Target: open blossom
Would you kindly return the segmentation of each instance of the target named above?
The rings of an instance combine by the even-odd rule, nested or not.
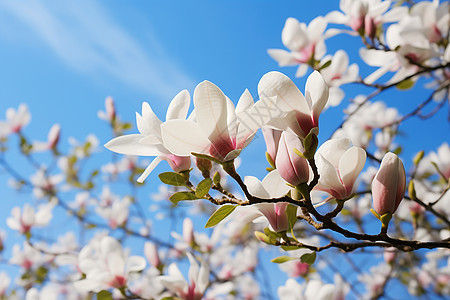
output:
[[[372,183],[372,192],[374,208],[377,213],[381,216],[387,213],[393,214],[396,210],[404,196],[406,185],[406,178],[404,166],[400,159],[394,153],[388,152],[383,158],[379,169]]]
[[[249,206],[242,209],[237,213],[248,221],[261,217],[267,220],[271,228],[277,232],[284,231],[289,229],[289,225],[286,213],[287,202],[281,202],[277,203],[261,203]],[[282,179],[277,170],[274,170],[265,177],[261,183],[256,177],[250,176],[245,176],[244,181],[251,195],[264,199],[279,198],[287,194],[290,188],[283,179]]]
[[[328,100],[329,93],[327,84],[319,72],[315,71],[308,77],[305,89],[306,98],[293,82],[285,75],[279,72],[272,71],[266,74],[262,77],[258,85],[258,92],[261,99],[273,96],[276,108],[286,113],[286,115],[278,118],[273,118],[267,125],[273,128],[294,133],[303,140],[311,130],[316,134],[318,133],[319,117]]]
[[[184,171],[189,169],[191,162],[188,154],[184,155],[174,155],[163,143],[161,128],[162,121],[155,114],[148,103],[144,102],[142,105],[142,115],[136,113],[136,123],[140,134],[132,134],[117,137],[105,144],[105,147],[112,151],[123,154],[142,156],[157,156],[146,169],[142,175],[138,178],[138,182],[143,182],[151,172],[162,160],[166,160],[172,169],[176,172]],[[166,122],[172,120],[185,120],[189,109],[190,101],[189,93],[184,89],[174,97],[168,108],[166,116]]]
[[[54,150],[56,147],[58,143],[60,136],[60,125],[58,124],[54,124],[51,128],[48,134],[47,141],[45,142],[34,142],[32,146],[32,151],[37,152],[41,151]]]
[[[131,201],[129,197],[125,197],[122,199],[113,201],[110,205],[102,206],[97,207],[96,212],[101,216],[107,220],[110,227],[114,229],[121,226],[125,225],[128,219],[129,213],[129,208]]]
[[[358,78],[359,67],[356,63],[349,65],[349,58],[347,54],[344,50],[338,50],[332,57],[327,55],[322,60],[321,64],[331,60],[331,64],[327,67],[320,70],[320,72],[324,79],[327,83],[329,87],[329,98],[327,104],[329,106],[338,106],[344,97],[344,92],[339,87],[344,84],[356,81]]]
[[[11,212],[12,216],[7,219],[6,222],[9,227],[14,230],[17,230],[24,234],[28,234],[33,227],[43,227],[47,225],[50,221],[52,217],[52,209],[56,204],[55,200],[51,202],[47,203],[40,206],[37,211],[32,207],[28,204],[24,204],[23,210],[19,207],[14,207]]]
[[[334,279],[334,284],[328,283],[329,284],[324,283],[319,279],[313,279],[301,284],[290,278],[286,281],[286,285],[278,287],[278,295],[280,299],[287,300],[343,300],[350,289],[348,285],[344,283],[340,276],[336,275]]]
[[[255,103],[247,89],[240,98],[236,107],[231,101],[217,86],[208,81],[204,81],[196,87],[194,94],[194,102],[196,121],[190,120],[169,120],[161,125],[161,132],[164,146],[175,155],[184,156],[194,153],[206,154],[222,162],[233,160],[240,154],[241,150],[249,144],[257,130],[268,121],[267,108],[272,106],[268,103],[269,99],[263,99]]]
[[[183,275],[178,268],[175,263],[170,264],[168,270],[168,275],[158,277],[161,283],[170,291],[174,293],[183,300],[201,300],[209,283],[209,268],[205,261],[202,261],[200,267],[193,256],[189,253],[187,253],[188,258],[191,265],[188,273],[189,283],[184,279]]]
[[[326,192],[335,198],[338,199],[344,200],[350,197],[353,192],[354,185],[357,178],[364,166],[366,158],[366,153],[362,148],[353,146],[352,147],[349,139],[342,138],[338,139],[332,139],[325,142],[316,152],[315,157],[318,170],[320,177],[319,182],[313,189]]]
[[[98,247],[92,247],[95,245],[87,245],[80,251],[78,259],[78,267],[82,273],[86,275],[86,278],[74,283],[76,288],[81,291],[89,291],[98,292],[103,289],[116,288],[122,288],[127,286],[128,280],[131,273],[140,271],[144,269],[146,265],[145,258],[138,256],[128,256],[118,241],[111,237],[105,236],[100,241]]]
[[[15,133],[16,133],[20,132],[22,128],[26,126],[30,122],[31,118],[31,115],[28,110],[28,106],[25,104],[20,104],[18,110],[16,110],[13,108],[8,108],[6,112],[6,120],[9,127],[10,132]]]
[[[304,23],[300,23],[296,18],[288,18],[282,31],[282,43],[291,51],[287,51],[282,49],[269,49],[268,52],[270,56],[278,62],[280,66],[286,66],[299,65],[296,75],[298,77],[304,76],[308,68],[308,65],[312,65],[315,61],[319,61],[326,54],[326,47],[324,41],[325,37],[324,34],[327,24],[326,20],[322,17],[318,17],[313,19],[308,26]]]
[[[101,119],[109,122],[112,123],[116,117],[116,111],[114,101],[112,97],[107,97],[105,100],[105,111],[98,111],[98,117]]]
[[[331,11],[325,18],[329,23],[344,24],[350,27],[355,31],[361,34],[366,34],[371,38],[375,38],[376,28],[385,23],[395,22],[401,19],[407,11],[407,7],[394,7],[390,9],[392,1],[388,0],[387,1],[377,0],[341,0],[339,7],[342,12],[336,11]]]

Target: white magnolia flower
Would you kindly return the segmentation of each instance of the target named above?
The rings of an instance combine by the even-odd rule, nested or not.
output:
[[[398,22],[407,12],[407,7],[401,6],[390,8],[392,1],[388,0],[387,1],[379,0],[341,0],[339,7],[342,12],[336,11],[329,12],[325,18],[329,23],[344,24],[352,28],[356,32],[367,35],[371,38],[375,37],[377,27],[381,27],[385,23]]]
[[[359,67],[356,63],[349,65],[349,59],[347,53],[343,50],[339,50],[332,56],[325,56],[322,60],[323,64],[331,60],[331,64],[327,67],[320,70],[320,72],[324,79],[327,83],[329,87],[329,98],[326,106],[338,106],[344,97],[344,92],[339,87],[344,84],[356,81],[358,78]]]
[[[22,128],[26,126],[31,120],[31,115],[28,110],[28,106],[25,104],[20,104],[18,109],[17,111],[13,108],[8,108],[6,112],[6,119],[9,129],[9,131],[15,133],[20,132]]]
[[[39,207],[37,211],[32,207],[28,204],[24,204],[23,210],[19,207],[14,207],[11,212],[11,217],[7,218],[6,222],[9,227],[14,230],[18,230],[19,232],[24,234],[28,234],[33,227],[46,227],[52,218],[52,208],[56,205],[56,201],[51,201],[51,202],[44,204]]]
[[[9,286],[11,282],[11,280],[7,273],[3,271],[1,272],[0,273],[0,297],[4,297],[7,289]]]
[[[254,219],[264,220],[269,223],[270,227],[276,232],[288,230],[289,226],[286,212],[287,202],[281,202],[277,203],[260,203],[238,209],[236,217],[240,218],[242,217],[249,222]],[[247,187],[250,194],[257,197],[265,199],[279,198],[285,195],[289,192],[290,188],[279,174],[277,170],[274,170],[265,177],[262,182],[255,177],[251,176],[247,176],[244,178],[244,182]]]
[[[51,128],[48,134],[47,141],[45,142],[41,142],[37,141],[32,144],[32,151],[34,152],[38,152],[50,150],[55,149],[60,137],[60,125],[58,124],[54,124]]]
[[[170,291],[179,297],[184,300],[201,300],[209,283],[209,269],[206,262],[202,260],[200,268],[193,256],[188,252],[187,255],[191,265],[188,273],[189,283],[185,280],[183,275],[176,265],[175,263],[170,264],[168,270],[168,275],[158,277],[161,283]]]
[[[75,287],[80,291],[85,292],[89,291],[98,292],[103,289],[116,288],[122,288],[127,286],[128,280],[131,273],[140,271],[144,269],[146,265],[145,258],[138,256],[128,256],[122,248],[118,241],[111,237],[107,236],[101,239],[98,247],[94,247],[90,245],[85,246],[80,252],[78,258],[78,266],[81,272],[85,274],[86,278],[79,281],[75,282]]]
[[[318,279],[314,279],[302,284],[298,283],[294,279],[290,278],[286,281],[286,285],[278,288],[278,295],[280,299],[287,300],[343,300],[348,292],[349,286],[343,282],[341,276],[335,276],[334,281],[335,279],[335,284],[328,283],[327,285]]]
[[[184,156],[194,153],[206,154],[222,162],[233,160],[238,156],[242,149],[248,145],[259,128],[267,123],[276,111],[271,112],[273,105],[269,99],[263,99],[255,103],[248,90],[245,90],[240,98],[236,107],[231,101],[217,86],[208,81],[204,81],[197,86],[194,92],[194,102],[196,121],[190,120],[173,119],[167,121],[161,125],[161,133],[164,146],[175,155]]]
[[[304,76],[308,68],[308,65],[314,65],[314,61],[319,61],[326,54],[326,47],[324,42],[325,38],[324,32],[326,28],[327,24],[326,20],[322,17],[317,17],[311,21],[309,25],[300,22],[294,18],[288,18],[282,31],[282,41],[285,47],[289,49],[290,51],[279,49],[269,49],[268,52],[270,56],[278,62],[281,67],[288,66],[299,65],[296,75],[298,77]]]
[[[325,142],[316,152],[315,157],[318,170],[320,177],[319,182],[313,189],[326,192],[336,199],[346,200],[353,192],[355,182],[359,174],[362,170],[364,166],[366,158],[366,152],[360,147],[351,146],[350,140],[342,138],[343,139],[332,139]]]
[[[261,99],[272,97],[275,102],[275,107],[286,114],[277,118],[273,118],[267,125],[273,128],[294,133],[303,140],[311,130],[318,134],[319,117],[328,100],[329,93],[327,84],[319,72],[315,71],[308,77],[305,89],[306,98],[293,82],[285,75],[279,72],[272,71],[266,74],[262,77],[258,85],[258,92]]]
[[[190,161],[189,154],[185,155],[174,155],[163,143],[161,128],[162,121],[155,114],[148,103],[144,102],[142,105],[142,115],[136,113],[136,123],[140,134],[132,134],[117,137],[105,144],[105,147],[112,151],[123,154],[142,156],[157,156],[146,169],[142,175],[138,178],[138,182],[143,182],[148,176],[154,168],[158,165],[161,160],[166,160],[175,172],[183,171],[189,169],[190,165]],[[183,90],[174,97],[168,108],[166,116],[166,121],[175,120],[185,120],[189,109],[190,101],[190,97],[187,90]]]

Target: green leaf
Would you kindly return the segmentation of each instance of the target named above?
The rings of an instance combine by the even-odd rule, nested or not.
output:
[[[261,241],[265,243],[270,245],[274,245],[274,241],[268,237],[268,236],[261,232],[257,231],[254,232],[254,233],[256,237],[257,238]]]
[[[329,60],[323,64],[323,65],[319,67],[318,71],[320,71],[330,66],[332,62],[331,59]]]
[[[113,300],[112,295],[112,293],[108,291],[104,290],[100,291],[97,295],[97,300]]]
[[[237,205],[223,205],[225,206],[221,206],[218,210],[216,210],[206,223],[205,228],[213,227],[219,223],[236,209]]]
[[[281,248],[285,251],[290,251],[299,249],[301,247],[293,246],[281,246]]]
[[[197,198],[201,198],[205,197],[208,193],[211,187],[213,182],[210,178],[205,178],[207,179],[202,180],[197,186],[195,193],[195,194]]]
[[[398,83],[396,86],[398,89],[403,90],[409,89],[413,87],[415,82],[411,79],[406,79],[408,80],[404,80]]]
[[[316,252],[311,252],[313,253],[309,253],[303,254],[300,258],[301,262],[306,263],[310,265],[311,265],[315,262],[316,258]]]
[[[185,186],[185,178],[180,174],[172,172],[166,172],[159,174],[159,177],[162,182],[169,185],[178,186]]]
[[[290,204],[289,203],[286,209],[286,213],[287,217],[288,218],[289,228],[292,229],[297,221],[297,206]]]
[[[281,256],[276,258],[275,258],[271,260],[271,262],[279,264],[281,263],[285,263],[285,262],[297,259],[298,258],[287,256]]]
[[[198,199],[194,193],[192,192],[188,192],[184,191],[186,192],[178,192],[173,194],[169,199],[172,203],[176,204],[181,201],[188,200],[194,200]]]
[[[220,173],[218,172],[216,172],[213,177],[213,181],[216,186],[220,186],[220,179],[221,181]]]

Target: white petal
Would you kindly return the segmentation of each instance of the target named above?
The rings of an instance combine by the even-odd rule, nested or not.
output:
[[[179,92],[173,99],[169,105],[166,115],[166,122],[167,120],[176,119],[186,119],[189,108],[190,102],[190,96],[188,91],[186,90],[182,90],[184,91]]]
[[[319,171],[320,176],[319,183],[317,186],[319,190],[324,189],[329,189],[340,190],[338,189],[343,186],[339,179],[335,167],[326,159],[321,155],[319,154],[316,159],[316,163]]]
[[[227,98],[217,86],[208,81],[204,81],[196,87],[194,94],[194,104],[196,112],[196,117],[199,128],[203,131],[210,141],[223,140],[229,139],[227,117]]]
[[[294,18],[288,18],[282,31],[282,41],[285,46],[292,51],[297,51],[301,49],[308,43],[308,39],[305,30],[301,26],[298,20]]]
[[[201,264],[200,271],[199,269],[198,279],[196,283],[198,290],[199,293],[203,293],[206,289],[208,287],[209,281],[209,268],[207,264],[203,261]]]
[[[327,22],[325,18],[320,16],[312,20],[309,24],[307,28],[307,32],[308,36],[311,41],[317,41],[321,39],[322,39],[322,35],[325,30],[327,26]]]
[[[145,182],[144,181],[154,169],[162,160],[161,156],[158,156],[149,164],[142,174],[137,180],[137,182],[141,183]]]
[[[290,188],[279,174],[278,170],[275,170],[271,172],[263,179],[262,184],[265,189],[269,194],[270,199],[271,198],[279,198],[284,196],[289,192]]]
[[[235,112],[238,114],[247,110],[251,109],[252,107],[255,103],[253,99],[253,98],[247,88],[245,90],[241,96],[236,106]]]
[[[309,108],[303,95],[297,87],[290,78],[283,74],[279,72],[272,71],[264,75],[259,82],[258,87],[258,92],[261,99],[269,97],[276,97],[276,108],[282,111],[288,112],[295,110],[309,115]]]
[[[347,16],[346,16],[342,13],[338,11],[332,11],[325,16],[325,19],[330,23],[341,24],[345,24],[349,20]]]
[[[281,49],[270,49],[268,50],[267,50],[269,55],[276,61],[277,61],[280,67],[288,66],[292,66],[298,64],[295,58],[292,54],[291,52]]]
[[[191,121],[185,120],[169,120],[161,125],[161,133],[164,145],[171,153],[181,156],[189,156],[192,152],[201,153],[209,153],[208,150],[210,143],[203,132],[197,124]]]
[[[137,272],[143,270],[146,266],[146,262],[144,258],[139,256],[132,256],[127,259],[126,266],[128,272]]]
[[[156,156],[161,154],[161,145],[151,145],[142,143],[143,135],[139,134],[132,134],[130,135],[126,135],[117,137],[108,142],[105,146],[108,149],[114,152],[124,154],[130,155],[147,156]]]
[[[140,133],[147,135],[152,135],[159,134],[160,129],[159,128],[161,123],[162,123],[156,115],[155,115],[150,106],[147,102],[143,102],[142,107],[142,117],[140,117],[140,115],[136,113],[137,126]]]
[[[352,188],[359,174],[363,170],[366,159],[366,152],[362,148],[356,147],[352,147],[346,151],[342,156],[339,162],[339,174],[342,181],[347,190],[351,191]]]
[[[113,253],[108,253],[106,257],[108,269],[111,275],[116,276],[122,276],[124,275],[125,267],[125,263],[123,257],[121,256],[116,252],[111,252]]]
[[[247,187],[250,194],[256,197],[266,199],[271,199],[270,195],[266,190],[261,182],[256,177],[252,176],[247,176],[244,178],[244,182]]]
[[[324,157],[336,168],[340,167],[339,166],[339,161],[342,156],[350,147],[351,143],[349,139],[345,138],[336,138],[329,140],[322,144],[317,151],[317,155],[321,154]]]
[[[308,78],[306,84],[306,96],[307,102],[310,98],[312,106],[312,111],[315,121],[317,120],[321,112],[325,106],[328,100],[329,90],[328,92],[328,87],[325,81],[318,71],[314,71]]]

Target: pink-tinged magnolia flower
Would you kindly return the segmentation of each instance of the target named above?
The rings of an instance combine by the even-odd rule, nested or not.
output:
[[[144,245],[144,254],[148,261],[153,267],[157,268],[160,266],[161,262],[156,245],[154,243],[147,241]]]
[[[317,151],[315,156],[316,163],[320,177],[318,184],[313,189],[326,192],[335,198],[338,199],[344,200],[350,197],[353,192],[354,185],[357,178],[364,166],[366,158],[366,153],[361,147],[352,147],[349,139],[342,138],[338,139],[332,139],[325,142]]]
[[[381,216],[387,213],[393,214],[396,210],[404,196],[406,185],[406,179],[405,170],[402,162],[395,153],[388,152],[383,158],[379,169],[372,183],[372,194],[375,211]]]
[[[31,114],[29,113],[28,108],[26,104],[20,104],[18,109],[16,112],[16,110],[12,108],[8,108],[6,112],[6,120],[9,126],[10,132],[15,133],[17,133],[30,122],[31,118]]]
[[[248,221],[258,218],[262,216],[268,221],[271,228],[277,232],[284,231],[289,229],[289,225],[286,213],[287,202],[280,202],[278,203],[260,203],[246,207],[240,210],[244,218]],[[251,195],[261,198],[266,199],[279,198],[287,194],[290,188],[279,174],[277,170],[274,170],[265,177],[261,183],[256,177],[250,176],[245,176],[244,181]]]
[[[294,152],[294,148],[302,152],[304,151],[302,143],[299,138],[295,135],[288,132],[282,132],[279,142],[278,150],[276,156],[275,164],[280,176],[287,182],[292,185],[296,186],[302,183],[307,183],[309,179],[309,166],[307,160]]]
[[[274,106],[269,99],[264,99],[254,103],[253,98],[246,89],[238,101],[236,108],[229,98],[215,85],[208,81],[204,81],[196,87],[194,94],[194,104],[195,108],[196,122],[192,120],[171,120],[167,121],[161,125],[161,132],[164,146],[175,155],[185,156],[194,153],[206,154],[222,162],[233,160],[240,154],[241,150],[249,144],[257,130],[266,123],[272,117],[269,110]]]
[[[264,127],[260,129],[262,131],[266,146],[267,152],[272,160],[274,162],[275,162],[276,156],[281,135],[282,131],[270,128]]]
[[[341,0],[339,5],[342,12],[336,11],[329,12],[325,18],[329,23],[344,24],[352,28],[356,32],[367,34],[370,38],[374,38],[376,30],[376,27],[380,26],[385,23],[395,22],[400,20],[407,12],[407,7],[395,7],[389,10],[392,1],[372,0]]]
[[[102,238],[98,248],[93,247],[90,245],[85,246],[80,252],[78,258],[78,267],[82,273],[86,275],[86,278],[74,283],[75,287],[81,291],[88,291],[99,292],[100,290],[112,288],[122,288],[127,286],[130,273],[138,272],[144,269],[146,265],[145,258],[138,256],[128,256],[122,248],[119,242],[111,237],[107,236]]]
[[[202,260],[200,268],[193,256],[188,252],[187,255],[191,265],[188,273],[189,283],[184,279],[183,275],[176,265],[175,263],[170,264],[168,270],[168,275],[158,277],[161,283],[170,291],[175,294],[183,300],[201,300],[209,283],[209,269],[206,262]]]
[[[101,119],[109,122],[112,123],[116,117],[116,111],[114,101],[112,97],[107,97],[105,100],[105,111],[98,111],[98,117]]]
[[[324,41],[325,37],[324,32],[327,26],[326,20],[322,17],[318,17],[313,19],[308,26],[304,23],[300,23],[296,18],[288,18],[282,31],[282,41],[285,47],[289,49],[290,51],[279,49],[269,49],[268,52],[270,56],[278,62],[281,67],[288,66],[299,65],[296,75],[298,77],[304,76],[308,68],[308,66],[321,59],[326,54],[326,47]]]
[[[143,182],[148,176],[154,168],[158,165],[161,160],[166,160],[175,172],[183,171],[189,169],[191,162],[189,154],[179,156],[174,154],[163,145],[162,133],[160,127],[162,122],[155,114],[148,103],[144,102],[142,105],[142,115],[136,114],[136,121],[138,129],[140,133],[120,136],[108,142],[105,147],[112,151],[123,154],[142,156],[157,156],[136,181]],[[166,121],[175,120],[182,120],[186,119],[190,103],[190,97],[187,91],[183,90],[174,97],[169,106],[166,115]]]
[[[332,57],[327,55],[321,60],[321,65],[331,60],[331,64],[327,67],[320,70],[320,72],[324,79],[327,83],[329,87],[329,98],[326,106],[335,106],[339,105],[345,94],[339,87],[340,86],[347,83],[356,81],[358,78],[359,67],[356,63],[349,65],[349,59],[347,53],[343,50],[338,50]]]
[[[55,200],[46,204],[40,206],[37,211],[27,203],[24,206],[22,211],[20,207],[14,207],[11,212],[11,217],[7,218],[6,223],[11,229],[19,231],[21,233],[26,234],[30,232],[31,228],[36,227],[45,227],[50,221],[52,217],[52,209],[56,204]]]
[[[317,134],[318,130],[319,116],[326,104],[329,96],[328,87],[325,81],[319,72],[315,71],[308,77],[305,89],[306,98],[293,82],[285,75],[279,72],[272,71],[266,74],[262,77],[258,85],[258,92],[261,99],[269,97],[275,101],[275,107],[286,114],[278,118],[274,118],[268,122],[268,126],[276,129],[293,133],[303,140],[311,130]]]
[[[56,148],[58,141],[59,143],[60,133],[60,125],[58,124],[54,124],[51,128],[48,134],[47,141],[45,142],[34,142],[32,146],[32,151],[37,152],[51,150]]]

